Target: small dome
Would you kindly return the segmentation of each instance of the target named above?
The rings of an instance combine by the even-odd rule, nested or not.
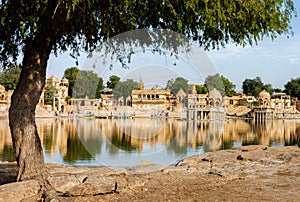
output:
[[[61,83],[68,84],[68,79],[67,78],[63,78],[61,81]]]
[[[269,93],[266,91],[264,90],[260,92],[258,96],[259,98],[264,99],[268,99],[268,101],[271,97]]]
[[[5,87],[4,86],[0,84],[0,92],[1,92],[5,91]]]
[[[222,100],[222,96],[220,92],[214,88],[214,89],[209,92],[208,97],[209,98],[213,99],[217,99]]]

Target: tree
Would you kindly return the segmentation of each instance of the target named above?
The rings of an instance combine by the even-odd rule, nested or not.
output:
[[[120,80],[120,77],[116,76],[117,75],[114,75],[110,76],[108,81],[107,82],[107,88],[114,89],[115,89],[116,86]]]
[[[131,79],[126,79],[128,80],[121,82],[123,81],[118,82],[117,86],[116,84],[114,91],[113,89],[113,94],[118,98],[123,97],[123,103],[126,103],[126,98],[131,95],[132,91],[132,90],[136,90],[139,89],[139,83]]]
[[[166,89],[171,89],[174,83],[174,79],[169,79],[171,80],[168,80],[166,87]]]
[[[79,71],[80,70],[76,67],[72,67],[70,68],[69,68],[64,71],[64,75],[63,77],[68,79],[69,84],[68,91],[68,95],[71,97],[73,97],[73,91],[74,85],[77,75]]]
[[[274,38],[281,34],[290,34],[289,22],[294,12],[293,2],[289,0],[276,0],[254,1],[242,0],[216,1],[193,1],[189,0],[179,1],[114,1],[102,0],[88,1],[84,0],[68,1],[49,0],[39,1],[35,0],[29,1],[18,1],[6,0],[0,2],[0,58],[1,66],[5,67],[10,63],[16,63],[19,55],[23,56],[20,80],[13,94],[9,114],[9,121],[18,169],[17,180],[38,179],[45,186],[43,149],[36,129],[35,116],[35,109],[45,84],[47,63],[51,51],[55,54],[69,50],[73,50],[71,56],[76,58],[81,50],[93,50],[102,42],[115,35],[131,30],[145,28],[160,28],[176,31],[198,42],[200,46],[208,49],[223,46],[228,42],[243,45],[256,43],[266,37]],[[150,29],[146,34],[150,40]]]
[[[273,91],[277,93],[282,93],[284,91],[282,89],[278,88],[274,88]]]
[[[292,79],[284,85],[284,92],[293,97],[297,97],[300,101],[300,77],[299,77],[295,79]]]
[[[96,98],[98,99],[101,98],[101,93],[104,88],[103,81],[104,80],[100,77],[96,88],[95,97]]]
[[[205,85],[209,91],[213,90],[214,88],[220,92],[222,96],[233,96],[235,93],[235,85],[225,77],[224,76],[217,73],[218,74],[213,75],[209,75],[205,80]]]
[[[272,85],[270,84],[264,84],[263,88],[262,89],[262,90],[266,90],[269,94],[272,94],[274,91],[274,89]]]
[[[53,104],[54,96],[56,92],[56,91],[55,87],[51,84],[46,84],[44,94],[44,103],[47,105],[51,105]]]
[[[167,82],[167,89],[170,89],[173,95],[174,95],[181,89],[186,93],[188,93],[189,87],[188,82],[189,81],[181,77],[178,77],[174,80],[172,79]]]
[[[66,69],[64,73],[64,77],[68,79],[69,83],[68,94],[72,98],[76,93],[76,97],[86,97],[83,95],[85,90],[86,91],[86,95],[91,98],[100,98],[101,96],[101,92],[104,88],[103,83],[103,79],[101,78],[96,74],[91,71],[87,71],[85,70],[81,71],[76,67],[73,67]],[[79,91],[74,93],[74,89],[75,81],[77,82],[77,87],[75,90]],[[80,86],[79,83],[83,84],[83,86]],[[96,80],[97,80],[97,84],[95,85]],[[75,80],[79,79],[78,80],[78,81]]]
[[[12,90],[16,89],[17,83],[18,85],[21,70],[20,66],[11,66],[3,71],[0,76],[0,84],[4,86],[6,90]]]
[[[243,91],[244,94],[249,95],[256,97],[258,96],[261,91],[265,90],[269,93],[271,94],[275,91],[274,90],[271,84],[264,84],[259,76],[254,79],[246,79],[244,80],[242,85]]]
[[[221,74],[221,78],[224,85],[225,91],[225,95],[230,97],[234,95],[235,95],[236,91],[235,90],[235,86],[236,88],[235,84],[234,84],[225,77],[222,75]]]
[[[247,95],[257,97],[259,93],[263,90],[264,85],[263,82],[262,82],[260,77],[256,77],[255,79],[246,79],[244,80],[242,85],[243,93]]]
[[[223,97],[225,94],[224,84],[221,78],[220,74],[216,73],[218,74],[212,75],[208,75],[205,79],[205,86],[207,87],[208,91],[210,91],[214,89],[214,88],[220,92]]]
[[[212,75],[210,75],[206,77],[205,81],[205,85],[209,91],[213,90],[214,88],[220,92],[222,96],[231,96],[235,95],[235,85],[225,77],[224,76],[217,73],[218,74]]]
[[[208,92],[208,90],[206,86],[204,85],[196,85],[196,88],[197,94],[207,94]]]
[[[97,74],[90,70],[80,70],[77,74],[73,89],[73,97],[78,98],[85,98],[86,96],[91,99],[98,98],[99,94],[103,88],[103,79],[98,76]]]

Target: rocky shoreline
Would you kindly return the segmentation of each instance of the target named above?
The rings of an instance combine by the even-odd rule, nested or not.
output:
[[[58,195],[50,201],[157,201],[260,201],[297,201],[300,197],[300,149],[295,146],[276,148],[272,148],[264,146],[244,146],[234,149],[211,152],[205,154],[184,159],[175,166],[168,166],[154,165],[149,162],[142,162],[138,166],[130,168],[114,167],[74,167],[52,164],[47,164],[48,180],[55,189]],[[38,200],[38,194],[40,187],[37,181],[32,180],[15,183],[11,183],[16,173],[16,163],[0,163],[0,201],[33,201]]]

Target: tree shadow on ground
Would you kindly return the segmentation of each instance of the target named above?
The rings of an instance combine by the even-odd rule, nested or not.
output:
[[[16,182],[16,180],[18,168],[16,163],[0,163],[0,185],[3,185],[9,183]]]

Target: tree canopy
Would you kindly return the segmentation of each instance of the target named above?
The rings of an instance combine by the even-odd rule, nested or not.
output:
[[[195,86],[197,94],[207,94],[208,92],[208,90],[206,86],[204,85],[196,85],[196,88]]]
[[[212,75],[210,75],[206,77],[205,81],[205,85],[209,91],[213,90],[214,88],[220,92],[222,96],[233,96],[235,93],[235,84],[234,84],[225,77],[224,76],[217,73],[218,74]]]
[[[127,79],[126,81],[122,81],[118,82],[118,83],[113,91],[114,95],[118,98],[123,97],[124,101],[129,95],[130,97],[132,90],[136,90],[139,89],[139,83],[131,79]]]
[[[19,81],[20,74],[21,70],[20,66],[11,66],[3,71],[0,75],[0,84],[4,86],[6,90],[14,90],[16,87]]]
[[[300,99],[300,77],[299,77],[295,79],[292,79],[284,85],[285,89],[284,92],[292,96],[293,97],[297,97],[299,101]]]
[[[264,84],[261,79],[260,77],[257,77],[253,79],[246,79],[244,80],[242,85],[243,93],[247,95],[251,95],[252,96],[257,97],[261,91],[265,90],[271,94],[274,91],[272,85],[270,84]]]
[[[68,95],[71,97],[80,98],[84,98],[86,95],[90,98],[100,98],[101,96],[101,92],[104,88],[103,83],[103,79],[97,75],[97,74],[90,70],[80,70],[76,67],[73,67],[66,69],[64,73],[64,77],[68,79],[69,83],[68,91]]]
[[[103,80],[100,76],[99,79],[99,80],[96,87],[95,98],[99,99],[100,97],[101,99],[101,93],[104,88]]]
[[[89,98],[100,98],[101,94],[99,93],[103,88],[103,79],[98,76],[97,74],[90,70],[80,70],[77,75],[72,93],[73,97],[76,98],[85,98],[86,96]]]
[[[236,91],[235,90],[236,87],[235,84],[234,84],[228,79],[222,75],[221,74],[221,78],[223,82],[225,90],[225,95],[227,96],[231,96],[235,95]]]
[[[72,68],[68,68],[64,71],[64,75],[63,77],[68,79],[69,84],[68,89],[68,95],[71,97],[73,97],[73,91],[74,85],[77,75],[80,70],[76,67],[70,67]]]
[[[88,1],[83,0],[71,1],[7,1],[1,1],[0,8],[1,21],[0,26],[0,63],[5,64],[11,61],[17,61],[18,54],[25,51],[26,45],[36,40],[41,42],[46,39],[51,43],[50,49],[56,54],[61,51],[72,50],[72,56],[76,57],[80,50],[90,50],[95,48],[104,40],[117,34],[136,29],[147,28],[158,28],[174,30],[198,42],[203,48],[217,48],[231,42],[243,45],[256,43],[266,37],[274,38],[279,34],[289,34],[291,30],[289,24],[294,12],[294,6],[292,0],[273,0],[257,1],[241,0],[215,1],[199,0],[169,1],[152,0],[140,1],[133,0],[119,1],[102,0]]]
[[[263,83],[264,82],[262,82],[260,77],[256,77],[255,79],[245,79],[242,84],[243,93],[250,96],[250,95],[253,96],[257,97],[260,92],[262,91]]]
[[[225,95],[224,84],[220,76],[220,74],[216,73],[218,74],[212,75],[208,75],[205,79],[205,86],[207,87],[208,91],[210,91],[214,89],[214,88],[220,92],[223,97]]]
[[[106,84],[107,84],[107,88],[114,89],[115,89],[116,86],[120,80],[120,77],[116,76],[117,75],[113,75],[109,77],[109,79]]]
[[[172,94],[175,95],[176,95],[177,92],[181,89],[186,93],[188,93],[189,89],[188,80],[185,80],[187,79],[181,77],[177,77],[174,81],[174,79],[172,79],[167,82],[167,86],[166,88],[171,90]]]
[[[51,84],[47,84],[45,85],[44,98],[44,103],[47,105],[52,105],[54,100],[54,95],[57,93],[55,87]]]

